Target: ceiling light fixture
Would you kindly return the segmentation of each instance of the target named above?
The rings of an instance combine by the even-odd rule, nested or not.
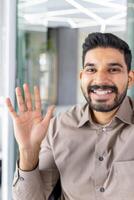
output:
[[[105,20],[107,24],[108,23],[111,21],[115,21],[118,20],[122,18],[125,18],[127,14],[126,11],[125,13],[121,13],[113,16]]]
[[[81,12],[77,9],[64,9],[66,10],[61,10],[49,11],[47,12],[47,16],[58,16],[67,15],[80,13]]]
[[[101,25],[100,32],[104,33],[106,29],[106,24],[104,23]]]
[[[67,20],[69,24],[71,27],[72,28],[77,28],[77,24],[71,19],[69,19]]]
[[[81,0],[83,1],[95,4],[107,7],[112,8],[118,8],[118,10],[126,10],[126,6],[119,4],[115,3],[111,2],[113,3],[109,2],[105,1],[107,0],[99,1],[101,0]]]
[[[76,8],[80,11],[93,19],[99,23],[97,24],[102,24],[104,20],[100,17],[94,13],[92,12],[90,12],[92,11],[86,8],[80,4],[73,0],[64,0]]]

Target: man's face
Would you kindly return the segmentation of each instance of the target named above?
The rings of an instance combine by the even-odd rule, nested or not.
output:
[[[92,109],[101,112],[108,112],[118,107],[122,102],[126,95],[128,86],[129,74],[127,68],[127,66],[124,59],[124,55],[118,50],[113,48],[103,48],[99,47],[94,49],[90,50],[86,53],[84,64],[84,68],[81,73],[80,75],[81,81],[81,88],[84,96]]]

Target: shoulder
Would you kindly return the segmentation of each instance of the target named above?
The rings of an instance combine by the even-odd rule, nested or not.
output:
[[[131,107],[134,112],[134,99],[132,97],[128,96],[127,96]]]

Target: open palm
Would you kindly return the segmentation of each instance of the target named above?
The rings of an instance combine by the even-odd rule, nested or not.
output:
[[[21,148],[28,149],[33,148],[40,145],[42,141],[46,134],[53,111],[53,106],[49,108],[44,118],[42,117],[41,110],[41,102],[39,90],[37,87],[34,87],[34,93],[35,105],[33,110],[31,96],[28,85],[24,83],[24,87],[23,85],[25,99],[23,99],[21,90],[18,86],[16,89],[16,95],[19,113],[17,114],[14,109],[9,98],[7,98],[6,103],[13,120],[15,137],[20,149]]]

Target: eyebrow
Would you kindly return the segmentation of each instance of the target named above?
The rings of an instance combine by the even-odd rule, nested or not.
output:
[[[93,63],[86,63],[84,66],[84,68],[88,66],[95,66],[95,64]]]
[[[118,67],[123,68],[123,65],[119,63],[115,62],[112,62],[107,65],[111,67],[112,66],[120,66]]]
[[[112,63],[108,63],[109,68],[110,67],[115,66],[120,66],[118,67],[123,68],[123,65],[117,62],[110,62]],[[89,62],[85,64],[84,67],[84,68],[88,66],[95,66],[95,64],[93,63],[89,63]]]

